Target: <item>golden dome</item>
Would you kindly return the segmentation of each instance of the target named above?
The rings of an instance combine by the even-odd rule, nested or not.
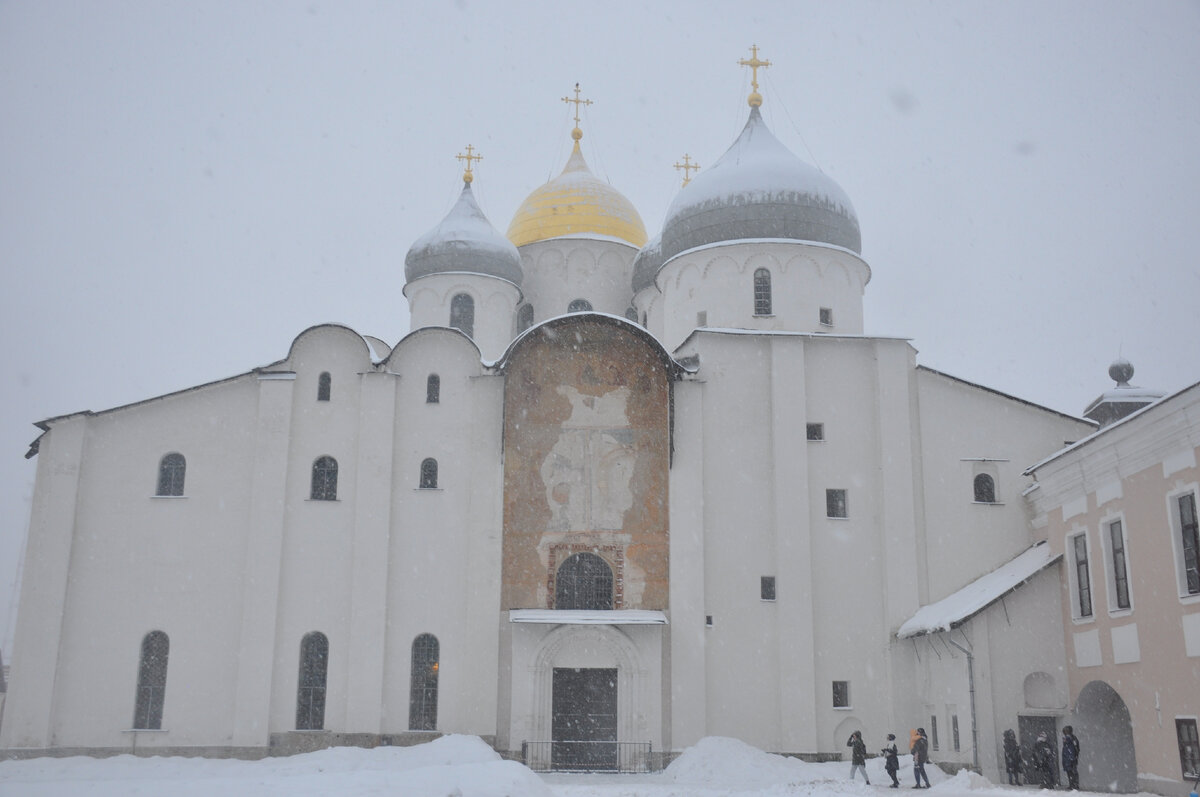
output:
[[[575,140],[573,151],[562,173],[530,194],[515,215],[507,231],[507,237],[516,246],[563,236],[594,234],[620,239],[640,248],[647,242],[647,236],[642,220],[633,205],[617,190],[591,173],[582,155],[578,136]]]

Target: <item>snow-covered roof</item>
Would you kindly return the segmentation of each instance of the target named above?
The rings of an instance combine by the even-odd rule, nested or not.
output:
[[[416,241],[407,253],[405,260],[405,275],[408,282],[433,274],[456,272],[466,272],[496,277],[507,280],[519,286],[523,280],[520,255],[514,245],[494,228],[480,209],[467,182],[453,208],[439,224]]]
[[[662,234],[663,262],[686,250],[713,242],[763,238],[826,242],[861,253],[861,238],[857,216],[847,194],[833,180],[789,151],[768,129],[757,107],[753,107],[743,132],[722,157],[679,192],[667,212]]]
[[[516,609],[508,611],[510,622],[517,623],[584,625],[600,624],[605,625],[665,625],[668,621],[664,612],[652,610],[562,610]]]
[[[896,636],[902,639],[949,630],[958,626],[999,599],[1060,558],[1061,554],[1054,555],[1046,543],[1040,542],[1004,565],[972,582],[946,598],[923,607],[899,628]]]

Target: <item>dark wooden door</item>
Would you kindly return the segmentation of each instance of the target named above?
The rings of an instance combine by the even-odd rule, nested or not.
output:
[[[617,770],[617,670],[605,668],[555,668],[553,672],[552,767],[561,770]]]

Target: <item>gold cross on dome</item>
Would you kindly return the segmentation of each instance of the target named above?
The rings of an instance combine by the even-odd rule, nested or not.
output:
[[[693,170],[698,170],[702,167],[697,163],[690,162],[690,155],[685,153],[683,157],[683,163],[676,162],[673,166],[675,169],[683,171],[685,176],[681,187],[686,186],[690,181],[690,172]]]
[[[466,162],[463,178],[464,182],[471,183],[473,179],[472,166],[473,161],[477,162],[482,160],[482,155],[473,154],[473,145],[467,145],[466,150],[466,154],[456,154],[456,159]]]
[[[762,100],[761,96],[758,92],[759,86],[757,79],[757,72],[759,68],[766,68],[772,65],[769,60],[760,60],[758,57],[758,49],[757,45],[752,45],[752,59],[739,59],[739,65],[752,67],[752,92],[749,99],[749,104],[756,107],[762,105]]]
[[[575,127],[572,132],[572,138],[577,141],[582,137],[582,130],[579,128],[580,118],[579,114],[581,105],[590,105],[594,103],[589,99],[580,99],[581,90],[578,81],[574,89],[575,98],[565,97],[561,98],[564,103],[573,103],[575,107],[574,117]]]

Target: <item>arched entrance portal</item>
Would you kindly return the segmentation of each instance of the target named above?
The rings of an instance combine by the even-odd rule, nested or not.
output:
[[[1092,681],[1084,686],[1076,700],[1075,713],[1075,734],[1081,739],[1080,784],[1084,790],[1130,792],[1137,792],[1137,770],[1130,714],[1121,696],[1109,685],[1102,681]]]

